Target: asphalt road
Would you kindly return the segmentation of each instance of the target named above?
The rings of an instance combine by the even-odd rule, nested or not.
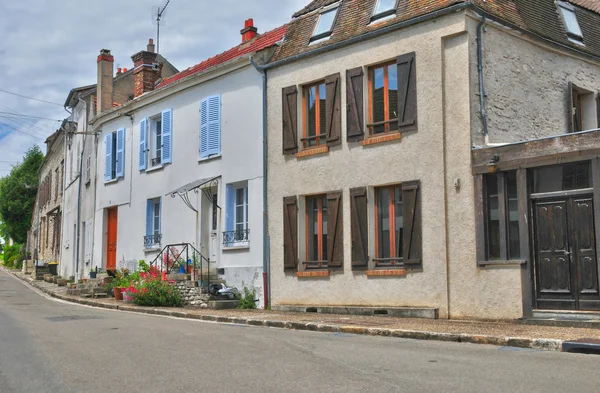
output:
[[[298,391],[323,392],[368,392],[372,391],[421,392],[600,392],[600,356],[559,353],[476,345],[301,331],[293,331],[260,327],[226,325],[90,308],[56,301],[40,295],[15,278],[0,271],[0,393],[29,392],[289,392]]]

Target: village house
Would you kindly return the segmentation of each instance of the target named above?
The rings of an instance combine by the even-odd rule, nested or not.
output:
[[[114,76],[114,59],[109,50],[102,50],[97,60],[99,76],[104,85],[94,84],[75,88],[70,91],[64,104],[71,112],[69,119],[76,126],[76,130],[66,135],[65,179],[64,186],[62,229],[62,251],[60,260],[59,273],[65,277],[74,276],[78,278],[86,277],[95,266],[91,264],[93,252],[93,239],[96,187],[96,167],[98,139],[88,121],[99,113],[113,108],[133,99],[134,77],[134,69],[117,68]],[[169,62],[160,55],[158,62],[162,65],[161,72],[162,77],[170,77],[179,71]]]
[[[590,1],[514,0],[508,1],[480,0],[315,0],[294,15],[283,41],[265,70],[268,74],[268,200],[272,308],[318,312],[326,308],[344,311],[428,317],[506,319],[555,315],[543,310],[600,310],[598,251],[600,244],[600,99],[600,5]]]
[[[91,120],[91,126],[98,131],[99,143],[95,170],[97,174],[92,265],[109,270],[134,267],[142,260],[165,269],[187,269],[187,263],[201,263],[204,271],[238,288],[245,286],[255,288],[262,299],[264,251],[263,220],[264,215],[263,194],[263,76],[251,63],[266,63],[285,32],[285,26],[259,35],[251,19],[245,22],[240,45],[174,75],[163,79],[157,85],[159,68],[153,66],[157,55],[151,47],[134,55],[134,98],[118,107],[100,113]],[[174,259],[180,266],[173,266]]]

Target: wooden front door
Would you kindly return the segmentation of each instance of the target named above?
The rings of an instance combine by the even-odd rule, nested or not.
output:
[[[106,265],[107,270],[116,270],[116,262],[117,240],[118,208],[111,208],[107,210],[107,256]]]
[[[538,309],[591,310],[600,310],[600,296],[598,282],[598,265],[596,257],[593,202],[592,196],[584,195],[565,198],[539,199],[533,203],[534,216],[535,266],[536,299]]]

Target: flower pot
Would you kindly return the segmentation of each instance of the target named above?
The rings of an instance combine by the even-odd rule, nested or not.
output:
[[[180,265],[179,269],[179,273],[181,274],[185,274],[186,273],[186,269],[184,265]]]
[[[122,288],[115,287],[113,289],[115,300],[123,300],[122,292]]]
[[[98,274],[94,271],[91,271],[90,274],[90,279],[95,279],[97,275]]]

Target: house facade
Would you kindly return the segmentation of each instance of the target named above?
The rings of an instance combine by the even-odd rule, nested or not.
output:
[[[263,62],[273,53],[273,46],[283,37],[285,27],[258,35],[250,19],[242,32],[242,44],[162,81],[155,87],[156,71],[149,66],[157,55],[151,51],[143,51],[133,56],[136,79],[133,100],[95,117],[90,124],[98,131],[99,143],[97,164],[96,213],[94,223],[93,265],[111,270],[135,266],[140,259],[162,267],[173,254],[173,249],[185,245],[188,254],[181,258],[202,262],[205,271],[233,286],[256,288],[258,297],[262,298],[263,278],[263,116],[262,108],[263,78],[250,61]]]
[[[120,68],[114,69],[114,59],[109,50],[102,50],[97,59],[98,83],[71,89],[64,104],[71,112],[70,121],[77,126],[75,131],[66,135],[65,177],[63,205],[64,212],[62,226],[62,252],[59,271],[65,277],[74,276],[78,278],[86,277],[91,269],[98,267],[92,263],[93,259],[94,225],[97,181],[96,165],[99,139],[89,121],[98,114],[119,106],[133,99],[134,85],[134,69]],[[157,61],[162,65],[161,76],[170,77],[176,73],[177,69],[165,59],[161,57]],[[147,49],[153,50],[153,44],[151,39]]]
[[[565,2],[541,1],[520,2],[444,1],[315,0],[295,14],[284,39],[268,66],[268,200],[272,306],[276,308],[347,306],[383,308],[412,307],[442,318],[515,319],[548,309],[573,310],[598,310],[598,261],[595,247],[600,235],[593,218],[600,182],[593,179],[597,172],[598,89],[600,76],[600,10],[582,1]],[[540,13],[552,26],[535,24]]]

